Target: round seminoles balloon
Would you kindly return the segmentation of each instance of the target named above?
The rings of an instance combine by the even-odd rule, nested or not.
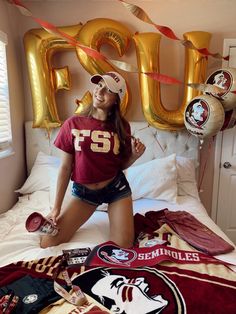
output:
[[[236,68],[223,68],[218,70],[217,70],[210,75],[206,80],[206,84],[209,84],[214,85],[220,88],[225,89],[225,91],[221,93],[215,94],[213,96],[217,97],[221,102],[223,106],[225,111],[235,108],[236,108],[236,93],[232,93],[236,91]],[[206,94],[210,94],[208,93],[206,92]]]
[[[233,128],[236,124],[236,108],[230,110],[225,112],[225,116],[224,123],[221,129],[221,131],[223,131],[227,129]]]
[[[221,129],[224,123],[225,115],[224,109],[220,101],[216,98],[210,95],[202,95],[194,98],[189,102],[185,110],[184,115],[184,122],[187,129],[190,133],[202,139],[208,137],[216,135]]]

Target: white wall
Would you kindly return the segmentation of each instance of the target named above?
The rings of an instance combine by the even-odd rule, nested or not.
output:
[[[211,52],[222,52],[224,38],[236,38],[236,21],[235,17],[236,7],[236,1],[232,0],[161,0],[139,1],[129,0],[128,2],[141,6],[156,24],[170,26],[180,38],[184,32],[195,31],[206,31],[212,34],[210,48]],[[85,22],[99,17],[115,19],[129,28],[132,34],[136,32],[157,32],[154,27],[137,19],[117,0],[79,0],[57,1],[49,0],[39,1],[22,1],[37,17],[50,22],[58,26],[67,26]],[[89,76],[79,63],[74,52],[59,54],[55,60],[55,65],[60,66],[68,65],[72,76],[72,90],[68,91],[58,91],[57,102],[61,116],[64,119],[75,111],[75,98],[80,99],[86,90],[92,88],[88,81]],[[168,39],[163,36],[161,42],[160,68],[162,73],[183,80],[184,70],[184,48],[177,42]],[[204,191],[201,195],[202,200],[209,212],[211,207],[214,146],[209,155],[206,142],[202,152],[203,163],[208,157],[208,163],[202,187]],[[137,74],[122,72],[128,81],[133,92],[132,97],[132,103],[127,112],[127,119],[132,120],[144,120],[140,102],[140,94]],[[182,101],[183,87],[162,85],[162,101],[167,109],[176,109]],[[32,105],[25,57],[22,53],[25,102],[25,120],[32,120]],[[19,32],[23,52],[22,37],[28,29],[40,27],[32,19],[15,12],[18,21],[15,25]],[[127,54],[122,60],[136,65],[136,56],[133,42]],[[221,60],[209,58],[208,74],[221,66]],[[114,59],[120,59],[111,48],[103,47],[101,51]]]
[[[6,158],[0,159],[0,213],[7,210],[17,201],[17,194],[13,192],[25,180],[25,167],[24,144],[24,135],[23,130],[24,117],[23,84],[21,62],[21,44],[17,30],[17,22],[12,24],[12,20],[17,21],[19,15],[14,11],[9,10],[9,5],[4,1],[0,1],[0,30],[6,33],[8,37],[7,54],[7,59],[9,71],[8,80],[9,78],[9,92],[11,116],[13,141],[14,154]]]

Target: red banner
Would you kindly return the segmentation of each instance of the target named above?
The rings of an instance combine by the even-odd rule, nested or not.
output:
[[[167,246],[158,244],[151,247],[135,248],[127,249],[121,248],[114,243],[109,241],[95,247],[87,258],[85,262],[85,266],[109,266],[113,265],[121,267],[132,267],[149,266],[153,266],[159,264],[164,261],[169,261],[182,264],[190,263],[191,264],[207,263],[220,264],[224,264],[223,262],[218,260],[203,253],[196,251],[188,251],[167,247]]]

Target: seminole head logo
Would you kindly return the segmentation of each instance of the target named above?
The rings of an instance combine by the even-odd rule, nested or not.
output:
[[[137,258],[137,254],[135,251],[127,249],[120,248],[114,245],[103,245],[98,249],[97,254],[99,258],[107,263],[118,265],[130,266],[130,263],[136,259]]]
[[[230,72],[223,70],[218,70],[211,74],[207,80],[206,84],[210,84],[220,88],[224,90],[223,92],[217,93],[217,96],[220,98],[228,93],[229,89],[230,90],[233,83],[233,78]],[[205,93],[208,94],[210,93]],[[214,96],[216,96],[215,94]]]
[[[86,271],[77,277],[74,282],[79,285],[83,292],[87,294],[92,298],[101,303],[114,314],[152,314],[165,313],[186,314],[186,306],[183,297],[175,283],[170,280],[166,275],[156,269],[146,267],[144,268],[117,268],[97,268]]]
[[[202,129],[205,123],[207,122],[209,114],[209,108],[207,102],[206,102],[202,99],[196,99],[192,101],[191,101],[186,109],[185,116],[186,121],[192,126],[198,128],[198,129]]]

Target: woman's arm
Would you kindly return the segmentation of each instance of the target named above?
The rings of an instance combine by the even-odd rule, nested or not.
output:
[[[144,152],[146,148],[144,144],[142,142],[141,143],[139,138],[132,138],[131,147],[132,149],[130,157],[122,164],[122,170],[126,169],[132,165]]]
[[[61,208],[65,194],[67,188],[70,180],[72,170],[73,160],[73,155],[65,152],[63,152],[61,165],[59,171],[57,181],[56,196],[54,201],[54,205],[49,216],[53,221],[56,224],[58,216],[59,216],[61,209]]]

